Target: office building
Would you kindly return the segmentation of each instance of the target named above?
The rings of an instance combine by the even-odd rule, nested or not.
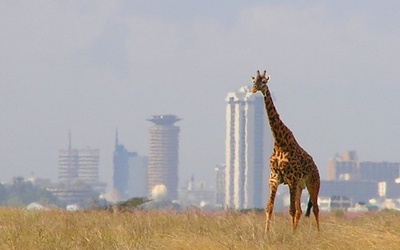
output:
[[[352,200],[354,204],[360,202],[368,203],[369,199],[378,197],[378,183],[371,181],[355,181],[337,180],[333,181],[325,180],[321,180],[321,186],[319,194],[319,197],[330,197],[339,196],[348,197]]]
[[[69,133],[69,144],[68,149],[63,149],[59,150],[59,169],[58,178],[59,182],[64,184],[68,186],[78,181],[83,182],[86,184],[94,184],[98,183],[99,179],[99,149],[92,149],[88,148],[84,149],[76,149],[72,148],[71,143],[71,136]]]
[[[226,156],[225,179],[225,206],[229,208],[237,209],[264,208],[268,192],[269,160],[272,150],[272,137],[266,115],[263,96],[258,93],[253,94],[250,87],[244,86],[237,91],[228,93],[226,100],[226,148],[225,152]]]
[[[63,149],[59,150],[58,171],[58,185],[50,189],[51,192],[58,197],[60,201],[69,204],[73,203],[82,206],[88,203],[90,199],[94,197],[96,194],[105,192],[106,184],[99,182],[99,150],[90,148],[82,149],[78,149],[72,148],[71,141],[71,133],[69,133],[69,142],[68,149]]]
[[[117,192],[119,200],[124,200],[129,199],[133,197],[147,197],[147,157],[139,156],[137,152],[130,152],[126,149],[124,145],[119,143],[118,134],[116,131],[115,148],[113,158],[114,171],[113,178],[113,188]]]
[[[224,207],[225,205],[225,166],[224,164],[220,164],[215,167],[216,180],[215,197],[215,202],[216,206],[220,207]]]
[[[129,168],[128,177],[129,175],[128,188],[128,198],[137,197],[147,197],[147,193],[148,189],[147,183],[148,179],[147,176],[148,157],[146,156],[141,156],[137,155],[133,157],[130,157],[128,161]]]
[[[152,190],[158,185],[164,185],[167,190],[167,199],[172,200],[178,200],[178,168],[179,160],[178,156],[179,148],[179,136],[180,128],[173,124],[182,119],[174,115],[155,115],[147,121],[151,121],[153,125],[149,127],[149,153],[147,175],[148,173],[148,194],[151,198]]]
[[[328,180],[353,180],[357,181],[394,182],[399,176],[399,172],[400,162],[377,162],[365,161],[359,162],[356,151],[347,151],[341,156],[337,155],[333,158],[329,160],[328,165]]]
[[[320,197],[342,196],[346,196],[350,198],[355,202],[368,202],[369,199],[380,197],[391,198],[398,198],[400,195],[399,162],[383,162],[359,161],[357,155],[356,151],[346,151],[341,155],[337,155],[328,161],[328,180],[323,180],[321,183]]]

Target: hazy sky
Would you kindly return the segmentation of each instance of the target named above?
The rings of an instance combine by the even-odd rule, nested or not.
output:
[[[131,151],[136,151],[141,155],[148,155],[148,127],[152,124],[145,120],[156,114],[174,114],[184,119],[176,124],[181,127],[180,142],[180,187],[193,173],[197,179],[211,182],[214,178],[214,165],[225,162],[225,98],[228,92],[236,90],[243,85],[251,85],[250,77],[258,70],[266,69],[271,76],[270,89],[276,99],[276,106],[282,119],[294,133],[298,141],[314,158],[321,171],[322,178],[326,178],[328,159],[338,152],[357,149],[360,160],[383,161],[400,161],[400,1],[128,1],[0,1],[0,112],[1,116],[0,145],[0,181],[8,181],[15,175],[27,177],[33,172],[37,177],[48,177],[57,180],[58,166],[58,150],[68,147],[68,129],[72,131],[72,146],[76,148],[100,148],[100,178],[111,186],[115,128],[119,129],[120,141]]]

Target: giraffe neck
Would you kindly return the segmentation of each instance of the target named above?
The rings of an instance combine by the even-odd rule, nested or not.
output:
[[[262,91],[264,98],[265,106],[269,122],[276,145],[277,143],[280,147],[284,147],[288,146],[287,143],[293,135],[292,133],[281,120],[279,115],[274,105],[271,94],[267,86],[266,85],[263,91]]]

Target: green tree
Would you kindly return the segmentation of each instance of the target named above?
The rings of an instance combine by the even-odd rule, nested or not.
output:
[[[13,184],[4,185],[2,190],[0,186],[0,205],[14,206],[18,207],[25,206],[33,202],[37,202],[44,205],[53,204],[58,204],[58,199],[50,192],[45,189],[38,186],[29,181],[25,181],[23,177],[14,177],[12,183]]]

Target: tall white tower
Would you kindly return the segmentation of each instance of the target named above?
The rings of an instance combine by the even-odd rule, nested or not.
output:
[[[260,208],[264,207],[267,198],[269,170],[269,160],[272,150],[272,136],[270,130],[269,124],[267,123],[263,97],[258,94],[251,94],[251,87],[243,86],[236,92],[229,92],[226,98],[227,105],[226,108],[226,149],[225,186],[225,205],[229,208],[237,209]]]

